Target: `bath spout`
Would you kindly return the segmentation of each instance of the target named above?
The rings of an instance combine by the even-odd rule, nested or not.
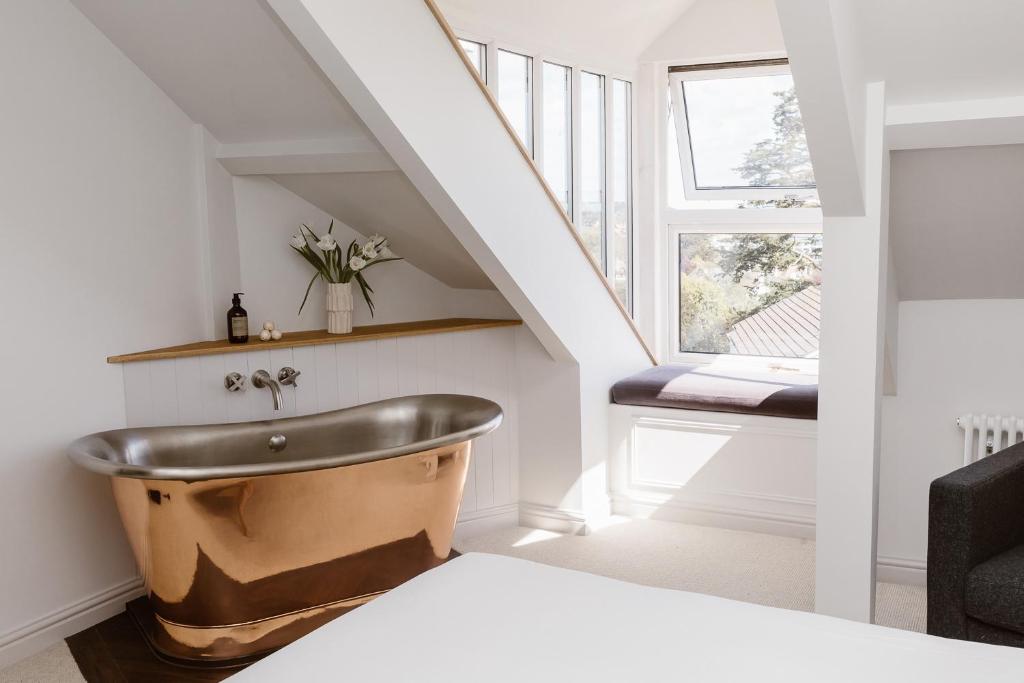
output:
[[[281,410],[282,396],[280,387],[277,381],[273,379],[266,370],[260,369],[253,373],[251,380],[252,385],[257,388],[270,388],[273,398],[274,410]]]

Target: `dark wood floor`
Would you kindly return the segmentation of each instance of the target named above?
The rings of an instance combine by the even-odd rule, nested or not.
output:
[[[129,615],[125,612],[70,637],[66,641],[82,674],[88,683],[167,683],[221,681],[239,670],[211,670],[186,668],[166,663],[155,656]]]
[[[82,674],[88,683],[171,683],[221,681],[241,669],[210,669],[188,668],[164,662],[154,654],[128,612],[124,612],[66,639],[69,648]],[[448,559],[456,557],[460,554],[453,550]]]

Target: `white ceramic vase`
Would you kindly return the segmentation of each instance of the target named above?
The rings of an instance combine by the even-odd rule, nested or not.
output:
[[[326,298],[327,322],[327,331],[331,334],[349,334],[352,330],[353,301],[352,288],[352,282],[346,283],[328,283]]]

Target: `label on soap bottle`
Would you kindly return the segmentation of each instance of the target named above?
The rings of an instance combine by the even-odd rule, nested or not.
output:
[[[236,317],[231,319],[231,336],[239,337],[248,335],[248,322],[247,317]]]

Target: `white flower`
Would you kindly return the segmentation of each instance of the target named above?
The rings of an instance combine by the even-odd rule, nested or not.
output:
[[[295,234],[291,237],[290,242],[291,246],[297,249],[301,249],[303,247],[307,244],[305,238],[300,234]]]
[[[359,256],[353,256],[349,261],[349,266],[353,271],[358,271],[365,267],[367,263],[364,259]]]
[[[317,242],[317,246],[324,251],[329,251],[333,250],[337,247],[337,243],[331,234],[326,234]]]
[[[373,245],[378,245],[379,243],[386,242],[388,238],[378,234],[374,234],[368,237],[368,244]]]
[[[382,258],[393,258],[394,254],[389,247],[385,244],[379,251],[379,256]]]
[[[374,242],[369,242],[365,245],[364,245],[361,251],[363,256],[367,259],[371,260],[375,259],[378,255],[378,253],[374,246]]]

